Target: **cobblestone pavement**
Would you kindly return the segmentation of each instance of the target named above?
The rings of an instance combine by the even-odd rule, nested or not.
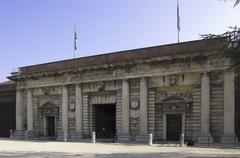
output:
[[[195,158],[199,158],[208,157],[212,158],[229,157],[240,157],[240,149],[224,149],[208,148],[186,147],[165,147],[157,145],[152,146],[142,145],[117,144],[101,143],[92,144],[90,143],[59,142],[41,141],[22,141],[4,140],[0,140],[0,157],[3,158],[121,158],[125,157],[130,158],[157,158],[166,157]]]

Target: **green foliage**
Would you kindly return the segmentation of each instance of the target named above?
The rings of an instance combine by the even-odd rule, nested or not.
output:
[[[230,27],[230,30],[222,34],[217,35],[213,34],[209,34],[201,35],[201,38],[204,39],[223,38],[225,42],[224,42],[223,46],[222,43],[218,43],[222,45],[222,49],[224,50],[226,57],[229,57],[232,61],[234,67],[236,66],[240,66],[240,28],[236,27]]]

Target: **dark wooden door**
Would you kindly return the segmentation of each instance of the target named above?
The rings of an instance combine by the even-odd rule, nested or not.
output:
[[[180,114],[168,114],[167,117],[167,140],[170,141],[178,141],[180,140],[180,136],[182,129],[182,115]]]
[[[55,137],[55,117],[53,116],[48,116],[47,119],[47,126],[48,136],[51,137]]]
[[[114,138],[116,133],[115,118],[115,105],[95,105],[95,130],[97,138]]]

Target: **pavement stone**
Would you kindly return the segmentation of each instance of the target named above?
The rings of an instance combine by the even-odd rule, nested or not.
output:
[[[201,158],[205,157],[216,158],[224,157],[233,158],[240,158],[240,149],[224,148],[225,149],[215,148],[186,147],[165,146],[155,145],[151,146],[139,144],[131,144],[109,143],[96,143],[94,144],[86,142],[82,143],[72,142],[44,141],[31,141],[9,140],[0,140],[0,158],[157,158],[168,157],[191,158]]]

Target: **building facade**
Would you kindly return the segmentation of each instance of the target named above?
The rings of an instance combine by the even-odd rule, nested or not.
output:
[[[9,78],[17,82],[16,99],[16,129],[14,133],[14,138],[55,138],[59,140],[79,140],[90,137],[92,132],[96,132],[97,138],[109,138],[119,141],[146,141],[149,134],[153,134],[155,141],[178,141],[181,133],[185,134],[186,141],[205,144],[218,143],[225,143],[232,144],[238,142],[236,135],[235,84],[235,71],[231,66],[231,62],[224,54],[219,43],[222,39],[213,39],[211,40],[203,40],[145,48],[87,57],[68,60],[19,68],[19,72],[12,74]]]

